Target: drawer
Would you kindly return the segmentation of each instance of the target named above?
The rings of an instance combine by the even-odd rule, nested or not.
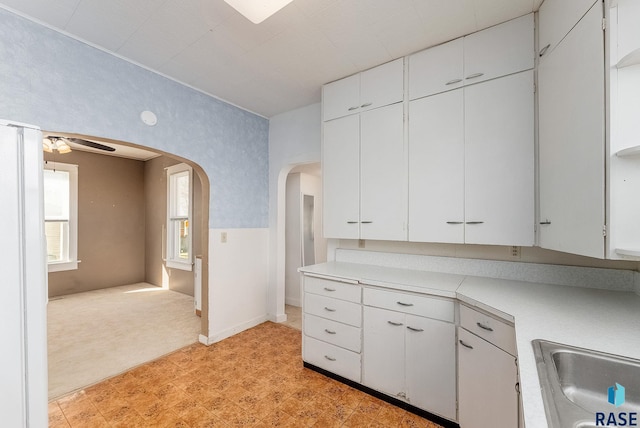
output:
[[[305,275],[304,278],[304,289],[307,292],[349,301],[356,303],[361,303],[361,285],[346,282],[336,281]]]
[[[309,293],[304,293],[304,310],[305,314],[310,314],[351,325],[357,327],[361,327],[362,322],[361,305],[356,303],[350,302]]]
[[[431,318],[449,322],[454,322],[454,302],[448,299],[424,296],[393,291],[367,288],[363,289],[363,301],[365,305],[383,308]]]
[[[516,356],[516,348],[515,331],[514,327],[493,317],[470,308],[464,305],[460,305],[460,326],[469,331],[484,339],[514,356]]]
[[[304,361],[341,376],[359,383],[361,382],[361,361],[360,354],[352,352],[328,343],[306,336],[303,337],[303,357]]]
[[[360,353],[361,349],[361,329],[356,327],[308,314],[304,314],[304,331],[305,335],[345,348],[354,352]]]

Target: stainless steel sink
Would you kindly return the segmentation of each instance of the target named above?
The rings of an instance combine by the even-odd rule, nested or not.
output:
[[[589,428],[608,425],[597,423],[597,413],[603,414],[606,422],[612,412],[617,419],[623,413],[637,412],[640,418],[640,361],[628,358],[542,340],[533,340],[533,346],[549,428]],[[608,392],[610,387],[616,388],[617,383],[625,388],[625,403],[617,406],[608,402]],[[618,387],[618,395],[622,391]]]

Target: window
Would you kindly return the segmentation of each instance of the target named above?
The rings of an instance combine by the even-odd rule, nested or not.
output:
[[[45,231],[47,246],[48,271],[52,272],[77,269],[77,185],[78,169],[77,165],[57,163],[46,163],[44,171],[44,209]]]
[[[166,263],[167,267],[192,271],[192,254],[191,227],[192,203],[191,199],[192,191],[192,168],[185,164],[179,164],[167,168],[167,187],[168,191],[167,204],[167,228]]]

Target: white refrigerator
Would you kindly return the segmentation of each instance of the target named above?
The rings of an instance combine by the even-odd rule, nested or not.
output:
[[[0,120],[0,339],[0,415],[2,427],[44,427],[48,426],[47,405],[47,348],[46,325],[47,283],[43,211],[43,170],[42,135],[38,127]]]

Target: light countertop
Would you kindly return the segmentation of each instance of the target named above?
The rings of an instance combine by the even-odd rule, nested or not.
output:
[[[470,306],[474,306],[515,323],[519,368],[525,422],[526,428],[546,428],[547,424],[531,340],[542,339],[634,358],[640,359],[640,297],[634,293],[587,288],[448,274],[338,262],[331,262],[302,268],[302,272],[323,276],[352,279],[366,285],[373,285],[446,297],[454,297]],[[623,379],[616,381],[624,383]]]

